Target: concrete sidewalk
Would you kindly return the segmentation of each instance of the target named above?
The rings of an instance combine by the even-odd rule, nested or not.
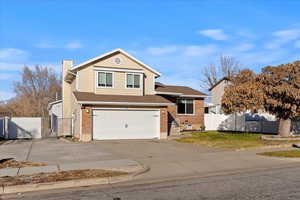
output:
[[[55,139],[47,139],[45,140],[29,140],[25,141],[21,140],[17,140],[6,144],[0,145],[1,159],[12,158],[19,161],[42,162],[48,164],[47,166],[16,168],[8,168],[0,169],[0,176],[12,176],[30,174],[45,172],[50,172],[70,170],[91,169],[104,169],[124,171],[131,173],[142,169],[144,167],[137,162],[129,159],[119,157],[106,151],[97,145],[89,143],[79,143],[67,142]]]

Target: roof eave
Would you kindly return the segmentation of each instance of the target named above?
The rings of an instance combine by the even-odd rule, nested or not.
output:
[[[90,105],[118,105],[135,106],[167,106],[176,105],[173,103],[155,103],[139,102],[110,102],[94,101],[76,101],[80,104],[85,105],[89,104]]]
[[[182,94],[183,93],[169,92],[164,92],[156,91],[156,94],[160,95],[164,95],[177,96],[181,96]]]
[[[48,110],[50,110],[53,105],[59,103],[63,102],[61,101],[63,100],[59,100],[51,102],[50,102],[47,107]]]

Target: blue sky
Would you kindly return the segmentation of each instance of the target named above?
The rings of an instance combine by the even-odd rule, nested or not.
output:
[[[294,0],[243,1],[219,0],[185,0],[167,0],[163,1],[155,0],[131,0],[99,1],[87,0],[83,1],[69,0],[0,0],[0,99],[6,99],[13,96],[13,82],[20,79],[20,70],[24,65],[33,66],[37,64],[52,67],[59,73],[62,59],[73,59],[76,64],[116,48],[122,48],[131,54],[162,73],[160,81],[169,84],[187,85],[200,90],[201,68],[216,61],[221,54],[233,56],[245,66],[259,72],[263,66],[289,62],[300,59],[300,1]]]

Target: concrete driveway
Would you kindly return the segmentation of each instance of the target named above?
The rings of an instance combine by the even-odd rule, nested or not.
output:
[[[57,166],[56,170],[92,169],[97,169],[101,168],[110,169],[118,169],[130,171],[130,170],[134,171],[139,168],[141,168],[140,164],[123,156],[122,158],[98,145],[91,143],[80,143],[68,142],[56,139],[45,139],[41,140],[18,140],[10,141],[4,144],[0,145],[0,160],[3,159],[12,158],[21,161],[25,161],[42,162],[47,163],[50,169],[48,170],[54,171],[53,167]],[[29,171],[35,173],[37,172],[37,167]],[[5,169],[0,172],[1,176],[5,175]]]
[[[243,170],[251,170],[261,168],[269,168],[288,164],[292,164],[299,161],[266,157],[255,155],[259,151],[268,151],[268,150],[234,151],[229,151],[199,146],[191,144],[181,143],[171,140],[121,140],[117,141],[98,141],[93,143],[100,146],[110,152],[123,158],[128,158],[147,165],[151,167],[151,171],[137,178],[142,180],[157,179],[177,177],[181,177],[200,175],[206,175],[225,172],[235,172]]]

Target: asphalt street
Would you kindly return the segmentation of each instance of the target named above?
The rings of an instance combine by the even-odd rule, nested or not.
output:
[[[250,172],[241,172],[234,174],[221,175],[215,176],[184,179],[143,184],[126,183],[113,185],[74,188],[59,190],[53,190],[20,194],[2,196],[1,199],[13,199],[36,200],[63,200],[67,199],[82,200],[97,200],[101,199],[106,200],[168,200],[173,199],[177,200],[184,199],[218,199],[227,200],[237,199],[246,200],[250,199],[253,200],[257,199],[262,200],[275,200],[300,199],[300,166],[290,166],[290,167],[256,171]]]

